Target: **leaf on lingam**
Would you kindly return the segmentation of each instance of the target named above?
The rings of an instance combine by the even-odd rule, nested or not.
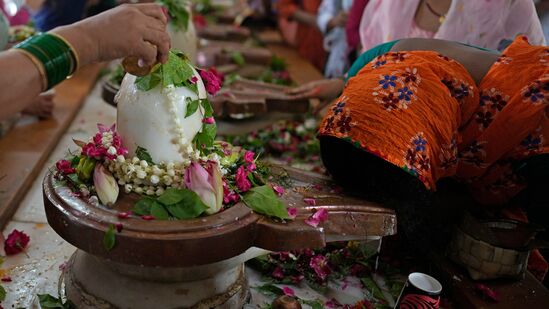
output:
[[[6,293],[7,295],[6,291],[3,286],[0,286],[0,302],[4,301],[6,297]]]
[[[207,150],[213,147],[217,131],[216,124],[208,124],[204,123],[201,131],[195,137],[195,142],[196,148],[200,150],[202,154],[207,154]]]
[[[263,186],[257,187],[251,189],[243,196],[243,200],[246,205],[254,211],[261,214],[274,217],[281,219],[290,219],[288,212],[284,204],[276,195],[272,188],[268,184]]]
[[[185,118],[186,118],[192,115],[197,111],[200,104],[200,99],[194,100],[189,99],[191,98],[187,98],[188,100],[186,109],[186,113]]]
[[[154,164],[154,163],[151,156],[145,148],[138,146],[135,152],[136,156],[138,159],[143,160],[150,164]]]
[[[115,229],[114,225],[111,224],[108,229],[105,233],[103,240],[103,247],[108,251],[112,250],[114,248],[115,244]]]
[[[159,64],[155,66],[150,74],[145,76],[136,78],[135,84],[138,89],[142,91],[148,91],[154,88],[160,84],[164,87],[171,85],[178,87],[185,86],[189,87],[193,85],[189,81],[194,75],[193,68],[184,54],[176,51],[169,51],[168,61],[164,64]],[[190,88],[197,94],[197,86]]]

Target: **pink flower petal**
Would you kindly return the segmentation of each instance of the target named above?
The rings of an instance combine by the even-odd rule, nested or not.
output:
[[[122,223],[116,223],[115,227],[118,233],[119,233],[123,230],[123,226]]]
[[[292,219],[293,219],[297,217],[298,212],[297,208],[293,207],[289,207],[287,210],[288,212],[288,216]]]
[[[284,295],[292,297],[295,297],[295,293],[294,290],[288,287],[283,287],[282,290],[284,294]]]
[[[12,278],[9,276],[5,276],[0,279],[2,282],[12,282]]]
[[[327,220],[328,218],[328,211],[324,208],[320,208],[312,215],[306,220],[305,219],[305,223],[311,226],[316,227],[321,223]]]
[[[313,198],[304,198],[303,200],[307,205],[312,206],[316,206],[316,200]]]
[[[154,216],[148,215],[144,215],[140,217],[143,218],[141,219],[148,221],[155,220]]]
[[[494,290],[483,284],[479,283],[475,285],[475,291],[481,295],[482,296],[494,302],[499,302],[500,298],[498,294]]]
[[[130,212],[119,212],[117,215],[118,218],[121,219],[126,219],[130,217],[131,213],[131,210]]]
[[[272,275],[272,277],[280,280],[284,278],[284,274],[282,268],[279,266],[278,266],[273,270]]]
[[[275,192],[279,197],[281,196],[285,193],[285,189],[282,187],[278,185],[273,185],[273,189]]]
[[[214,117],[205,117],[207,118],[203,118],[202,122],[205,124],[214,124],[215,122],[215,121]]]

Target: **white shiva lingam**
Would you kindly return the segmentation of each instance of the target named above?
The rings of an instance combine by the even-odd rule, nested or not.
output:
[[[122,211],[129,211],[139,197],[137,193],[122,193],[110,208],[98,206],[74,195],[70,188],[57,182],[52,172],[45,176],[43,187],[45,207],[49,224],[64,239],[78,248],[71,258],[62,275],[67,298],[80,308],[240,308],[249,300],[249,291],[244,262],[267,252],[323,247],[328,241],[357,240],[394,234],[396,230],[396,218],[392,211],[361,200],[312,188],[312,183],[329,188],[330,182],[325,178],[285,169],[294,181],[292,189],[287,190],[281,198],[285,204],[297,208],[298,214],[293,221],[281,222],[253,212],[241,202],[217,214],[187,220],[145,221],[138,217],[123,219],[124,228],[116,236],[116,247],[106,251],[103,244],[105,234],[112,226],[122,222],[117,215]],[[147,91],[137,89],[135,76],[126,74],[118,96],[117,126],[124,145],[128,147],[130,158],[138,146],[146,148],[154,161],[184,163],[199,155],[190,143],[202,128],[203,110],[185,118],[187,106],[193,100],[206,98],[207,94],[200,75],[193,69],[197,92],[186,87],[166,88],[160,84]],[[316,227],[304,223],[321,206],[329,211],[329,219]],[[316,206],[307,205],[303,198],[316,198]]]

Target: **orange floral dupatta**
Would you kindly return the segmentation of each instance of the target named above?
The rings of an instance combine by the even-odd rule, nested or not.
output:
[[[374,154],[416,176],[430,189],[434,190],[438,179],[455,174],[457,169],[459,136],[458,129],[464,124],[462,119],[469,119],[478,105],[478,91],[473,80],[465,68],[457,62],[442,55],[429,51],[414,51],[410,52],[390,52],[378,57],[367,65],[353,78],[349,80],[342,95],[334,104],[320,126],[319,136],[331,136],[344,139],[369,152]]]
[[[513,173],[512,163],[538,154],[549,153],[549,145],[546,139],[549,134],[549,121],[546,112],[549,102],[549,51],[548,47],[531,46],[525,36],[519,36],[503,53],[489,71],[480,84],[480,100],[473,118],[461,131],[463,141],[459,146],[460,162],[456,177],[470,181],[470,187],[476,199],[483,204],[503,204],[527,185]]]
[[[545,138],[549,133],[549,121],[545,111],[549,103],[549,51],[548,47],[530,46],[524,36],[519,36],[505,51],[489,71],[479,86],[480,93],[466,69],[459,63],[442,55],[429,51],[391,52],[378,57],[363,68],[356,77],[349,80],[341,97],[335,102],[321,124],[319,135],[338,137],[376,155],[418,177],[428,189],[435,190],[437,180],[443,177],[455,176],[468,183],[476,199],[484,204],[502,204],[525,187],[519,178],[513,174],[512,163],[540,153],[549,153],[549,145]]]

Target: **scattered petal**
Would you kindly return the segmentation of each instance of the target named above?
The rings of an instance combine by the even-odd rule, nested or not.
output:
[[[293,207],[290,207],[287,209],[289,217],[292,219],[296,218],[298,213],[298,212],[297,208]]]
[[[12,282],[12,278],[9,276],[5,276],[0,279],[2,282]]]
[[[284,274],[282,268],[279,266],[278,266],[273,270],[272,275],[272,277],[276,279],[282,280],[284,278]]]
[[[119,212],[117,215],[118,218],[121,219],[126,219],[130,217],[131,213],[131,211],[127,212]]]
[[[140,217],[143,218],[141,219],[148,221],[155,220],[154,216],[148,215],[144,215]]]
[[[64,262],[59,265],[59,269],[60,271],[64,271],[65,270],[67,266],[67,262],[66,261]]]
[[[500,301],[500,297],[499,296],[494,290],[483,284],[477,283],[475,286],[475,291],[483,297],[494,302],[498,302]]]
[[[14,229],[8,236],[4,244],[4,248],[6,255],[13,255],[22,252],[27,246],[30,240],[29,236],[22,232]]]
[[[122,223],[116,223],[115,227],[118,233],[119,233],[123,230],[123,226]]]
[[[281,196],[285,193],[285,189],[282,187],[278,185],[273,185],[273,189],[275,192],[279,197]]]
[[[322,208],[318,210],[306,220],[305,219],[305,223],[314,227],[316,227],[321,223],[327,220],[328,218],[328,211],[324,208]]]
[[[304,198],[303,200],[307,205],[312,206],[316,206],[316,200],[313,198]]]
[[[284,294],[284,295],[292,297],[295,297],[295,293],[294,290],[288,287],[283,287],[282,290]]]

